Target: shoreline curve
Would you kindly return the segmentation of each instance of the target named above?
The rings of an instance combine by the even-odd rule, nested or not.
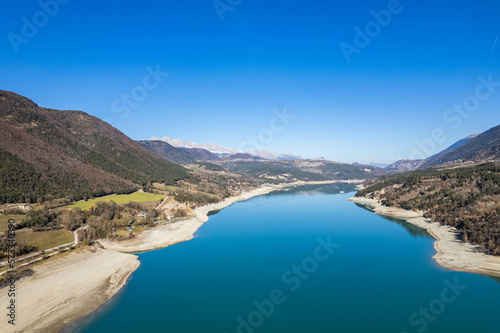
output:
[[[455,271],[483,274],[500,277],[500,258],[480,252],[475,245],[469,243],[465,243],[458,239],[458,232],[456,228],[442,224],[438,222],[433,222],[429,219],[423,217],[423,213],[391,207],[383,206],[378,200],[365,197],[353,197],[346,200],[364,205],[369,206],[374,214],[393,217],[402,219],[409,223],[427,231],[431,236],[435,238],[434,247],[437,252],[432,258],[442,267]]]

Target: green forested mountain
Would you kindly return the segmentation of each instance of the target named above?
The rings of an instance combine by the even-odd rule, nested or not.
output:
[[[180,179],[185,179],[190,176],[183,167],[165,160],[146,149],[104,121],[80,111],[60,111],[40,107],[30,100],[12,92],[0,91],[0,153],[3,157],[0,167],[0,202],[32,201],[49,196],[56,197],[68,197],[73,200],[111,193],[130,192],[149,182],[159,182],[172,183]]]

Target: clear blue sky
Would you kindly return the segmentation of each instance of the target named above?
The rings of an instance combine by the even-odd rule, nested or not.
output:
[[[480,75],[500,82],[500,45],[493,46],[500,33],[500,2],[496,0],[445,0],[441,1],[403,0],[397,8],[392,1],[294,1],[244,0],[219,16],[211,0],[117,1],[65,0],[52,16],[39,12],[44,9],[35,1],[2,0],[0,13],[0,88],[25,95],[44,107],[82,110],[109,122],[133,139],[168,136],[201,143],[213,142],[236,148],[252,136],[269,134],[273,111],[285,109],[296,117],[284,127],[274,126],[273,140],[258,141],[261,147],[281,153],[290,152],[309,157],[321,156],[341,162],[389,162],[408,157],[417,149],[416,140],[430,140],[433,129],[441,128],[447,137],[423,152],[429,155],[472,133],[481,132],[500,123],[500,86],[480,102],[463,122],[443,120],[446,110],[474,95]],[[374,37],[347,61],[340,47],[341,42],[355,46],[355,27],[375,29],[370,11],[378,12],[393,5],[390,22],[369,32]],[[146,80],[149,91],[144,89],[143,80],[148,74],[148,67],[170,73],[159,82]],[[133,92],[139,100],[132,108],[120,100],[122,95]],[[29,25],[35,23],[37,31],[30,30]]]

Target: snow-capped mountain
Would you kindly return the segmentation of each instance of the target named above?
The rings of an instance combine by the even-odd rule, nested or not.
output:
[[[188,141],[183,141],[177,138],[173,139],[165,136],[160,139],[153,136],[150,140],[159,140],[164,141],[175,147],[182,148],[198,148],[205,149],[215,154],[220,155],[230,155],[242,152],[236,149],[235,149],[222,146],[214,143],[198,144]]]
[[[213,143],[197,144],[193,142],[187,141],[183,141],[177,138],[172,139],[166,136],[160,139],[154,136],[149,139],[153,141],[160,140],[166,142],[172,146],[179,148],[198,148],[205,149],[221,157],[240,153],[244,153],[252,155],[263,159],[276,160],[287,160],[304,159],[300,156],[296,155],[290,153],[278,154],[272,151],[262,150],[256,150],[248,152],[244,152],[233,148],[226,147]]]
[[[271,151],[263,150],[256,150],[248,152],[248,154],[262,158],[262,159],[277,160],[279,155],[276,153]]]
[[[368,163],[358,163],[356,162],[352,164],[355,165],[363,166],[363,165],[376,167],[381,168],[385,168],[389,166],[389,164],[379,163],[372,162]]]

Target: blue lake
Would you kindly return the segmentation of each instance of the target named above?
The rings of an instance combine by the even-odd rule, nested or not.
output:
[[[338,332],[408,332],[448,332],[459,333],[500,332],[500,284],[490,277],[467,273],[454,272],[438,266],[432,258],[434,254],[433,239],[424,231],[397,219],[388,219],[374,214],[345,199],[354,196],[354,186],[346,184],[307,186],[270,194],[234,204],[212,216],[197,232],[195,239],[161,250],[140,254],[141,266],[131,276],[125,288],[103,307],[78,323],[83,332],[241,332],[333,333]]]

